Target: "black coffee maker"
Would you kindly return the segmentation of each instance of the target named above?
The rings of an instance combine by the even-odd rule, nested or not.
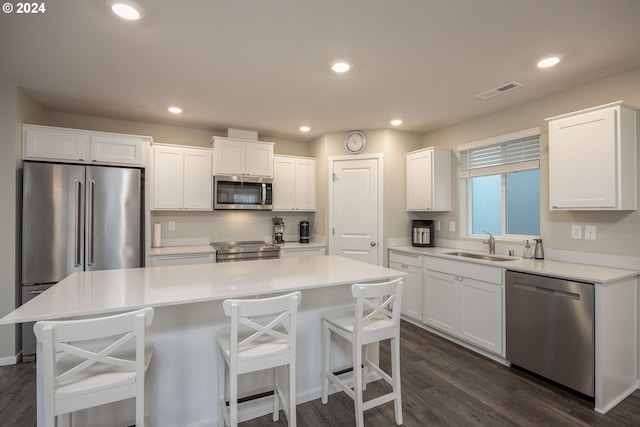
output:
[[[304,221],[300,221],[299,226],[300,233],[300,238],[299,242],[302,243],[309,243],[309,222],[305,220]]]

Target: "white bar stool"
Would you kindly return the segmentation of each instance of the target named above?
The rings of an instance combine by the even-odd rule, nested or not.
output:
[[[390,401],[394,401],[395,422],[399,425],[403,424],[402,417],[400,374],[400,315],[403,283],[401,278],[386,282],[371,284],[352,284],[352,295],[356,300],[353,306],[328,312],[323,315],[323,356],[324,368],[322,398],[322,404],[328,403],[328,392],[330,380],[354,400],[356,423],[357,427],[364,426],[364,411]],[[341,378],[342,374],[335,375],[330,369],[330,352],[332,331],[352,343],[353,371],[349,375],[353,382],[353,389]],[[391,339],[391,376],[367,359],[363,360],[363,345]],[[363,390],[366,386],[366,369],[371,369],[393,387],[391,393],[363,402]]]
[[[145,426],[145,374],[153,354],[153,345],[149,342],[145,342],[145,328],[151,324],[154,314],[154,308],[146,308],[132,312],[99,318],[63,321],[40,321],[33,326],[37,340],[42,346],[44,423],[46,427],[54,427],[58,416],[59,425],[69,424],[71,412],[135,397],[135,422],[137,426]]]
[[[273,421],[278,421],[281,402],[290,427],[296,427],[296,331],[297,309],[301,299],[301,292],[297,291],[283,296],[260,299],[235,299],[225,300],[223,304],[225,315],[230,316],[230,327],[225,328],[218,333],[218,342],[221,354],[219,359],[219,425],[222,427],[226,424],[233,427],[238,425],[238,375],[266,369],[274,369],[273,402]],[[276,368],[281,366],[288,366],[289,382],[288,399],[278,383]],[[227,367],[229,374],[229,399],[228,408],[225,399],[225,378]]]

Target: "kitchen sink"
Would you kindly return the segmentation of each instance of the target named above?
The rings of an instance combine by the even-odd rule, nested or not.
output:
[[[449,253],[444,253],[447,255],[451,255],[461,257],[470,258],[488,261],[510,261],[515,258],[496,256],[497,255],[482,254],[466,252],[451,252]]]

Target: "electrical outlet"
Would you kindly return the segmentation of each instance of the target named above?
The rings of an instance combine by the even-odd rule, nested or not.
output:
[[[175,231],[175,221],[169,221],[168,224],[168,230],[171,231]]]
[[[455,232],[456,230],[456,225],[455,221],[450,221],[449,224],[449,231],[451,232]]]
[[[578,225],[575,224],[571,225],[571,238],[574,239],[580,239],[584,238],[582,236],[583,232],[582,225]]]
[[[585,235],[585,239],[590,240],[596,240],[596,226],[594,225],[587,225],[584,227]]]
[[[434,226],[436,231],[440,231],[441,227],[440,221],[439,220],[435,220],[434,222]]]

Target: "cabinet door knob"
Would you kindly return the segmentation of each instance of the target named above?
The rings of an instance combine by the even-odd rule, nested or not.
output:
[[[377,246],[376,245],[376,242],[374,241],[373,241],[369,244],[373,247]]]

